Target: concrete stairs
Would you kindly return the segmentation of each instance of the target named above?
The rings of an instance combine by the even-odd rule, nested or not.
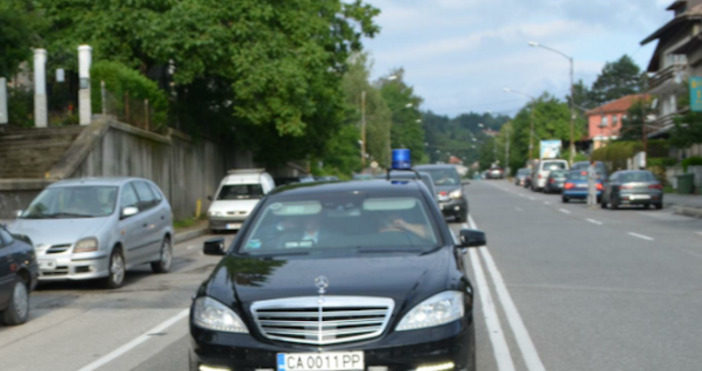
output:
[[[65,127],[39,128],[16,130],[10,130],[0,134],[0,179],[43,179],[45,175],[59,160],[84,128],[80,126],[67,126]]]

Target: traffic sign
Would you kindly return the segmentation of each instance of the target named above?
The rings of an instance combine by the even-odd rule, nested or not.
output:
[[[702,112],[702,77],[690,77],[690,109],[695,112]]]

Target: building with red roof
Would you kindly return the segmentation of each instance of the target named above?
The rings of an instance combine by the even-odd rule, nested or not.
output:
[[[626,114],[629,108],[637,101],[643,99],[648,99],[648,95],[628,95],[585,112],[588,118],[588,137],[593,143],[592,149],[596,149],[605,145],[608,141],[618,139],[622,123],[622,120],[626,118]]]

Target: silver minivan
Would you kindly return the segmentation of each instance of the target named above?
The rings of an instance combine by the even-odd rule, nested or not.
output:
[[[149,180],[137,178],[85,178],[59,181],[49,186],[36,197],[25,210],[19,212],[16,220],[11,223],[8,229],[16,234],[28,236],[33,241],[40,270],[39,281],[103,279],[108,288],[120,287],[124,281],[126,270],[149,262],[154,272],[163,273],[170,271],[172,256],[173,218],[170,205],[159,188]]]

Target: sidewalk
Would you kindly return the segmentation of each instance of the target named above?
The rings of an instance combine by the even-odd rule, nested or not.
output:
[[[702,195],[687,195],[670,193],[672,194],[664,194],[663,198],[665,206],[673,209],[674,213],[694,217],[702,217]]]
[[[209,233],[208,224],[207,220],[202,220],[194,225],[186,228],[179,228],[175,230],[175,234],[173,243],[177,244],[187,240],[193,239]]]

